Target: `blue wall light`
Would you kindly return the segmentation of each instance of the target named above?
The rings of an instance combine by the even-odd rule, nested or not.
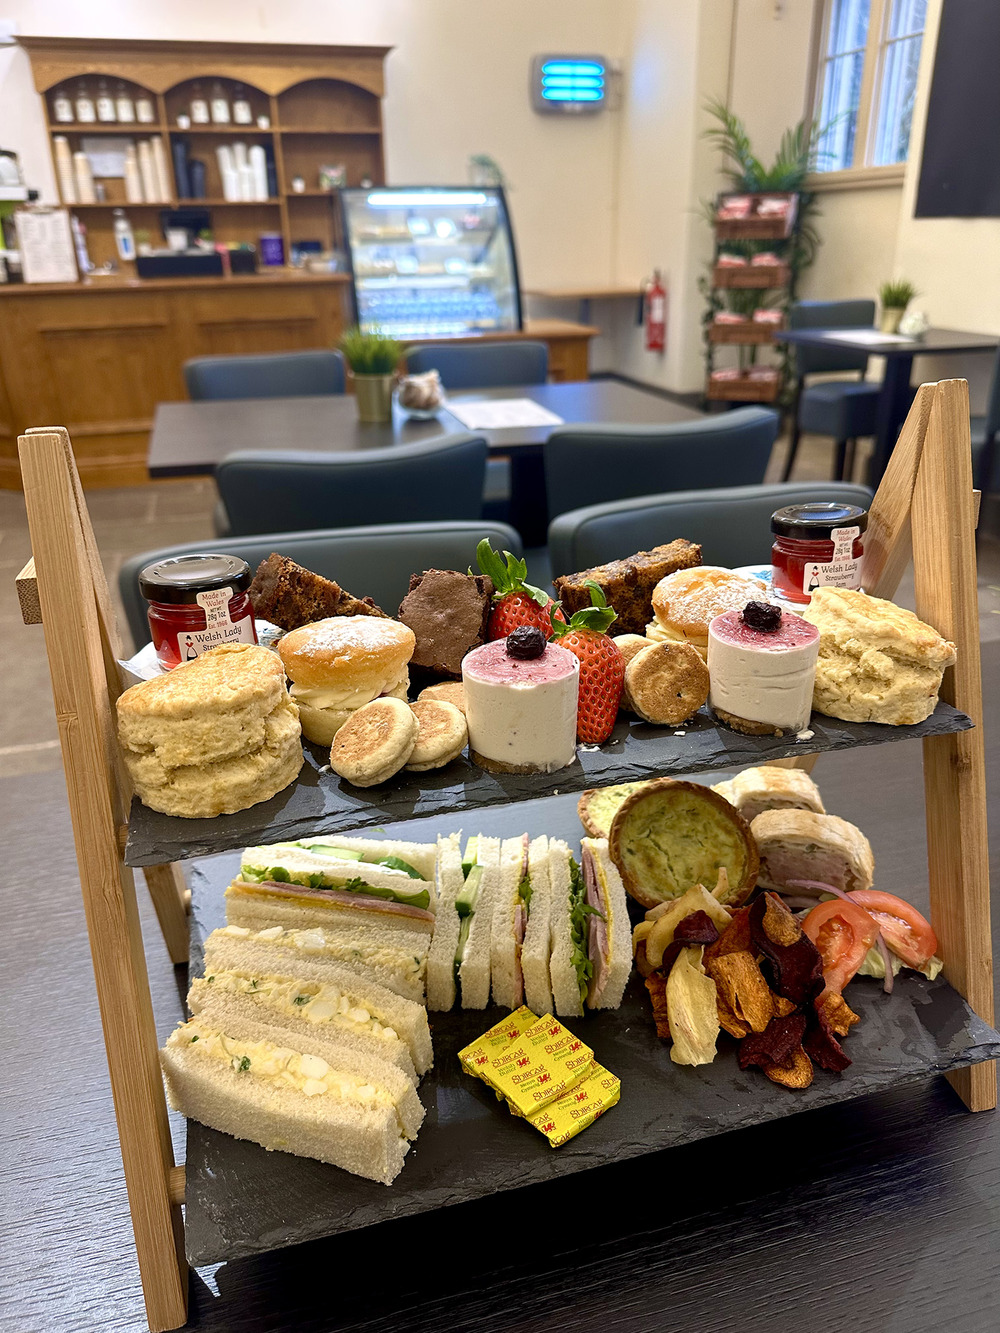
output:
[[[534,109],[545,114],[566,114],[595,113],[603,108],[607,95],[608,70],[606,60],[599,56],[575,56],[543,55],[533,58],[531,73],[531,96]]]

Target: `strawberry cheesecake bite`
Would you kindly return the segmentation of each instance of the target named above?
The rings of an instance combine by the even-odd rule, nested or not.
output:
[[[715,617],[710,623],[708,643],[709,701],[715,716],[728,727],[747,734],[780,736],[802,730],[809,724],[820,638],[813,625],[799,616],[768,603],[750,601],[742,611],[732,609]]]
[[[494,640],[468,653],[461,664],[471,759],[487,771],[523,773],[552,772],[574,762],[576,755],[576,733],[580,662],[571,652],[547,643],[540,629],[524,626],[503,639]]]

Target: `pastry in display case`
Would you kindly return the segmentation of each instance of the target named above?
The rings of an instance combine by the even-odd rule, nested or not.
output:
[[[516,255],[506,202],[502,188],[378,187],[340,190],[344,234],[350,255],[358,322],[364,331],[376,327],[395,338],[435,338],[520,330],[521,314]]]

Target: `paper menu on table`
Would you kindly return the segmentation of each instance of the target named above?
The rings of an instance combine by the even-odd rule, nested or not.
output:
[[[913,337],[904,335],[883,333],[876,329],[859,328],[825,332],[823,337],[829,340],[835,340],[868,345],[912,343],[916,341]]]
[[[446,409],[470,430],[489,430],[560,425],[564,419],[528,398],[500,399],[464,400],[457,402],[448,401]]]
[[[68,211],[64,209],[20,209],[14,216],[25,283],[78,282],[78,273]]]

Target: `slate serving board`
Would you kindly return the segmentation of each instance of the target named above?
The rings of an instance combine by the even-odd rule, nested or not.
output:
[[[941,701],[930,718],[914,727],[845,722],[813,714],[808,739],[746,736],[717,726],[704,708],[685,726],[675,730],[620,719],[610,740],[600,747],[580,747],[575,763],[552,774],[491,774],[477,767],[464,755],[440,770],[413,775],[402,772],[378,787],[361,789],[344,782],[326,768],[328,753],[305,744],[305,763],[297,781],[270,800],[235,814],[208,819],[184,819],[155,812],[133,799],[125,851],[126,865],[135,866],[158,864],[315,834],[360,829],[402,820],[449,814],[617,783],[760,764],[797,754],[833,751],[961,731],[973,727],[971,718]]]
[[[461,1072],[455,1053],[504,1015],[498,1008],[431,1015],[436,1064],[419,1088],[427,1116],[396,1183],[388,1187],[355,1177],[328,1165],[260,1149],[190,1121],[187,1147],[186,1244],[192,1265],[226,1261],[516,1189],[831,1104],[847,1101],[999,1056],[1000,1035],[975,1016],[951,986],[908,973],[898,978],[891,997],[872,979],[860,979],[851,985],[848,998],[861,1019],[844,1043],[854,1063],[841,1077],[818,1070],[812,1087],[797,1093],[775,1086],[757,1071],[739,1072],[733,1043],[723,1035],[715,1063],[695,1069],[672,1065],[667,1047],[656,1038],[642,982],[633,976],[620,1010],[566,1022],[594,1048],[596,1058],[622,1079],[621,1103],[567,1145],[554,1151],[534,1129],[511,1116],[484,1084]],[[578,845],[580,832],[574,795],[481,812],[474,829],[489,834],[548,833]],[[195,868],[192,877],[192,977],[200,972],[202,939],[224,921],[224,889],[240,865],[238,856],[226,855]],[[455,819],[393,827],[390,837],[430,838],[456,827]]]

